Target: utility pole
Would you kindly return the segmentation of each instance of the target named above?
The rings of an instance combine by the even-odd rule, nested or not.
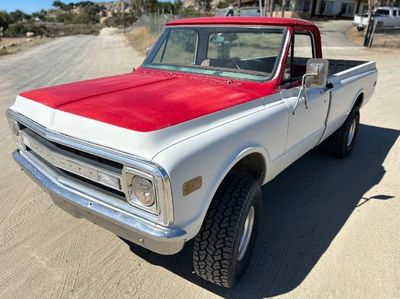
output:
[[[265,15],[263,13],[262,3],[262,0],[259,0],[259,6],[260,16],[261,16]]]
[[[371,33],[373,28],[372,19],[372,14],[375,3],[375,0],[368,0],[368,24],[365,36],[364,42],[364,46],[367,47],[371,38]]]
[[[281,15],[281,17],[284,17],[285,8],[286,4],[286,0],[282,0]]]
[[[268,16],[269,15],[270,1],[271,0],[264,0],[264,16]]]
[[[275,0],[271,0],[270,11],[270,16],[272,17],[274,12],[275,4]]]

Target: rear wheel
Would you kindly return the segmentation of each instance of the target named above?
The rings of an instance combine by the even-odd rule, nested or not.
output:
[[[348,156],[352,150],[356,141],[357,136],[358,132],[360,117],[359,109],[356,105],[350,113],[347,119],[343,125],[327,140],[328,142],[329,151],[331,155],[337,158],[344,158]]]
[[[193,255],[193,266],[196,274],[202,278],[217,285],[229,288],[233,286],[236,282],[244,273],[250,261],[253,248],[258,227],[261,204],[261,189],[257,182],[251,177],[238,174],[230,174],[223,182],[217,192],[211,204],[201,229],[197,236],[195,237]]]

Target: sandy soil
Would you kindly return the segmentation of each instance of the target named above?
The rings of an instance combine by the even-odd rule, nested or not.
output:
[[[335,46],[325,49],[326,56],[349,59],[377,60],[380,76],[374,97],[361,112],[361,125],[358,142],[353,153],[348,159],[339,161],[329,158],[319,149],[311,151],[264,188],[264,216],[250,268],[237,287],[231,290],[219,289],[196,278],[191,269],[191,243],[176,256],[160,256],[127,243],[114,235],[87,221],[75,219],[56,207],[45,193],[20,171],[10,156],[15,147],[4,116],[6,108],[11,105],[17,93],[41,86],[126,72],[139,64],[142,59],[121,36],[108,31],[98,36],[64,37],[15,55],[0,58],[0,271],[0,298],[211,298],[215,297],[242,298],[280,297],[285,298],[398,298],[400,293],[400,183],[400,147],[399,50],[366,49],[347,46]]]
[[[3,37],[0,40],[0,46],[4,46],[9,44],[11,43],[15,44],[19,44],[24,42],[28,39],[25,37],[15,38],[11,38]]]

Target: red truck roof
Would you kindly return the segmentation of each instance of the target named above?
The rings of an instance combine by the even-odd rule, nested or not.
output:
[[[174,25],[194,25],[217,24],[227,24],[250,25],[270,25],[281,26],[279,25],[288,26],[308,26],[315,27],[315,23],[301,19],[291,18],[265,17],[201,17],[199,18],[191,18],[179,19],[171,21],[166,24],[167,26]]]

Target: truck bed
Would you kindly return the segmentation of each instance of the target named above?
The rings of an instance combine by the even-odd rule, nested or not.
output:
[[[360,65],[368,63],[369,61],[346,60],[341,60],[329,59],[329,63],[328,76],[329,77],[333,75],[350,69]]]
[[[338,129],[342,123],[343,123],[358,97],[362,92],[363,96],[362,104],[365,105],[370,98],[376,85],[377,75],[376,63],[372,61],[340,60],[329,59],[328,82],[332,84],[331,97],[328,115],[326,123],[327,128],[323,138],[324,139]]]

